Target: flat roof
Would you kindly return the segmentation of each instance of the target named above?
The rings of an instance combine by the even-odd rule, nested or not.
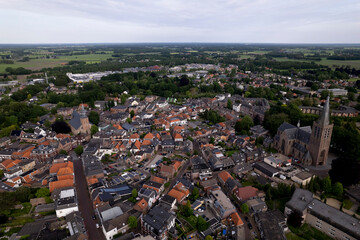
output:
[[[308,210],[311,214],[341,230],[356,239],[360,239],[360,221],[355,218],[324,203],[316,199],[314,199],[308,206]]]
[[[235,208],[234,206],[225,194],[220,190],[215,190],[211,192],[213,193],[212,194],[215,198],[218,203],[225,209],[230,209]]]
[[[63,190],[60,192],[60,196],[61,200],[63,198],[74,197],[75,195],[75,191],[72,187],[72,189]]]

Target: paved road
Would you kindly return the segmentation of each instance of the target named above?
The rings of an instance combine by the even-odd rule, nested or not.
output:
[[[72,160],[73,158],[75,177],[75,181],[78,199],[79,205],[79,210],[83,219],[84,219],[85,227],[89,236],[89,240],[100,240],[105,239],[100,227],[98,230],[96,227],[96,222],[91,218],[94,214],[94,210],[89,196],[86,179],[84,174],[82,161],[73,153]]]

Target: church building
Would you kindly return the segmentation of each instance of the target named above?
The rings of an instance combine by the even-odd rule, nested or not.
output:
[[[89,120],[87,116],[83,106],[82,105],[82,109],[80,113],[80,115],[77,111],[73,111],[72,118],[69,122],[69,124],[71,128],[71,130],[74,135],[83,134],[90,134],[91,124],[90,126]]]
[[[315,166],[322,165],[326,165],[327,161],[333,126],[330,122],[329,96],[328,96],[319,119],[313,123],[312,129],[310,126],[301,127],[299,122],[297,126],[284,122],[278,129],[278,131],[274,139],[273,147],[283,154],[288,156],[292,156],[302,161],[303,165],[311,165]]]

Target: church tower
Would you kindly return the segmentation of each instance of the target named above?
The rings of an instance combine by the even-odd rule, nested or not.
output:
[[[82,106],[82,107],[80,115],[81,128],[80,132],[86,134],[90,134],[91,124],[90,126],[89,120],[86,114],[86,112],[83,105]]]
[[[328,96],[325,103],[324,107],[319,119],[313,123],[312,131],[310,139],[309,147],[309,151],[311,155],[312,159],[312,165],[316,166],[319,165],[325,165],[327,161],[333,127],[333,124],[330,124],[330,119],[329,96]]]

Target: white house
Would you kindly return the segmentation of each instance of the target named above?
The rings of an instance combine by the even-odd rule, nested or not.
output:
[[[75,189],[73,188],[68,188],[70,189],[62,190],[60,193],[59,199],[56,202],[56,215],[58,218],[67,216],[69,214],[76,211],[79,211],[78,206],[78,204]]]

